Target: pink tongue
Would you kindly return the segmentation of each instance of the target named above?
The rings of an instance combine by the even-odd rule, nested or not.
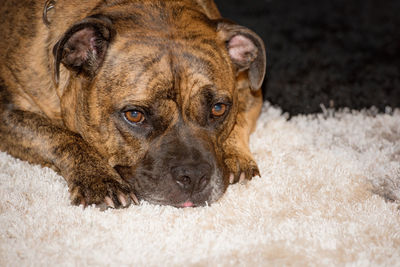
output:
[[[190,201],[188,201],[184,203],[183,206],[184,207],[192,207],[193,205],[194,204]]]

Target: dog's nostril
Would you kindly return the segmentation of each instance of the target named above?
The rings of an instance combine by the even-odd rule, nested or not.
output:
[[[210,165],[195,163],[197,164],[188,164],[176,166],[171,167],[170,173],[173,180],[172,181],[178,185],[180,189],[184,190],[186,192],[199,192],[203,190],[209,184],[211,176],[211,172]]]
[[[186,187],[190,186],[191,182],[192,182],[190,177],[185,175],[178,177],[176,179],[177,184],[183,188],[188,188]]]

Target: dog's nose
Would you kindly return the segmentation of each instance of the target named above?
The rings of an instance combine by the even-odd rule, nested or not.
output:
[[[176,166],[171,168],[171,173],[174,180],[178,185],[182,189],[186,191],[199,191],[203,190],[210,181],[211,173],[211,166],[208,164],[190,164],[186,165]]]

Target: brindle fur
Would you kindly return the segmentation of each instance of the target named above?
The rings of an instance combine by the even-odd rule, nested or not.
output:
[[[251,31],[221,19],[217,8],[211,0],[136,1],[122,0],[109,1],[93,0],[54,0],[54,7],[43,12],[44,1],[6,1],[0,6],[0,100],[0,149],[23,160],[53,168],[63,176],[68,184],[73,204],[94,204],[118,207],[129,205],[129,195],[135,200],[135,195],[150,202],[178,206],[189,201],[195,205],[202,205],[218,200],[230,182],[237,182],[240,176],[249,179],[258,173],[258,168],[248,148],[249,135],[254,126],[262,105],[260,86],[264,75],[265,61],[262,41]],[[258,48],[258,63],[244,67],[230,58],[226,45],[227,40],[239,32],[254,39]],[[96,33],[96,55],[79,65],[74,57],[68,58],[74,47],[68,47],[71,38],[92,34]],[[139,127],[129,125],[121,115],[121,110],[138,107],[146,109],[148,123]],[[209,119],[209,106],[219,99],[230,103],[229,113],[219,121]],[[186,190],[173,184],[175,172],[199,178],[198,185]],[[73,26],[88,21],[97,27],[75,34]]]

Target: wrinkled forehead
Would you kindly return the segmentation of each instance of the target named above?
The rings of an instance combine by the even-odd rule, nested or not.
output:
[[[113,83],[108,86],[117,90],[116,86],[127,88],[124,99],[143,100],[150,96],[160,98],[169,98],[185,102],[189,99],[195,97],[203,91],[211,88],[215,93],[230,94],[234,91],[234,76],[232,67],[229,62],[227,54],[215,40],[208,39],[190,40],[181,40],[162,39],[151,42],[142,42],[132,41],[131,37],[118,36],[114,45],[109,50],[104,69],[109,70],[104,74],[106,83]]]
[[[112,9],[108,15],[113,18],[116,30],[116,36],[108,50],[108,54],[104,63],[107,76],[108,81],[116,81],[126,88],[133,88],[135,96],[139,98],[144,95],[148,95],[150,90],[155,91],[151,94],[163,94],[169,97],[176,96],[179,92],[181,99],[190,98],[203,88],[214,87],[213,91],[232,91],[234,87],[234,71],[223,41],[217,38],[216,24],[192,6],[194,1],[169,1],[167,6],[164,1],[138,1],[135,5],[131,4],[127,7],[119,6]],[[124,9],[129,8],[128,12],[119,12],[120,8]]]

